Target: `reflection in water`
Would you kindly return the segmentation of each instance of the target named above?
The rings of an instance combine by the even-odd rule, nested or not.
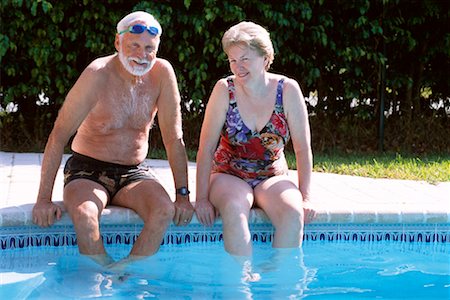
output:
[[[261,275],[261,282],[254,285],[253,289],[256,294],[264,294],[269,299],[280,299],[301,298],[304,296],[304,292],[310,279],[308,279],[308,271],[304,263],[304,257],[302,248],[290,249],[273,248],[268,251],[268,255],[260,261],[257,268]]]
[[[132,246],[109,246],[108,251],[118,263],[107,267],[101,266],[88,257],[79,255],[76,246],[65,248],[16,249],[12,251],[3,251],[0,266],[0,299],[15,299],[19,295],[21,299],[58,299],[94,297],[114,299],[121,299],[154,297],[158,299],[298,299],[309,297],[328,299],[339,296],[351,297],[388,298],[397,295],[408,298],[424,296],[437,297],[449,295],[449,245],[442,245],[438,248],[425,244],[409,244],[359,243],[305,243],[302,249],[273,249],[269,244],[255,244],[253,259],[239,260],[225,252],[221,243],[173,245],[164,246],[153,256],[138,260],[124,259]]]

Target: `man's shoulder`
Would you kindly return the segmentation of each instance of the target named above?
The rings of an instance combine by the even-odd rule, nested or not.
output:
[[[110,70],[113,70],[113,66],[112,60],[113,62],[114,55],[109,55],[111,56],[106,56],[98,58],[92,61],[83,71],[80,76],[78,81],[83,85],[83,89],[86,89],[86,87],[93,87],[98,86],[104,84],[107,79],[110,78],[110,74],[115,74]]]
[[[158,70],[166,72],[168,71],[172,71],[173,69],[173,67],[171,63],[167,60],[163,58],[157,58],[157,60],[155,64],[156,69],[160,69]]]
[[[99,71],[110,68],[111,63],[112,65],[113,58],[115,57],[114,53],[113,55],[110,55],[97,58],[90,63],[86,69],[88,69],[92,71]]]

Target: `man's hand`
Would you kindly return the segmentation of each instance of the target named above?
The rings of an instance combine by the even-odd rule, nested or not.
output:
[[[190,223],[194,212],[194,208],[190,202],[188,197],[180,195],[177,195],[177,198],[174,204],[175,206],[175,215],[173,221],[177,226],[184,226]]]
[[[34,223],[42,227],[46,227],[50,226],[54,224],[55,220],[60,220],[62,215],[61,208],[57,205],[51,202],[37,202],[33,208],[32,215],[33,224]]]
[[[201,224],[202,224],[206,226],[212,226],[214,223],[216,216],[215,210],[213,205],[212,205],[210,201],[206,200],[200,201],[197,200],[195,204],[195,211],[197,218]]]

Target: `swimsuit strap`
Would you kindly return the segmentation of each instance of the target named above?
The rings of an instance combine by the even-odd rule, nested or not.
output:
[[[282,106],[283,104],[283,90],[284,82],[285,78],[281,78],[278,82],[277,88],[276,101],[276,105],[278,106]]]
[[[236,102],[235,97],[235,87],[234,82],[231,77],[229,77],[227,78],[228,88],[230,104],[234,104]]]

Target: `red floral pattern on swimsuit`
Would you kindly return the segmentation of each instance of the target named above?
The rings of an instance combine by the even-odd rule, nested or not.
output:
[[[213,172],[225,173],[237,176],[243,179],[253,187],[263,180],[275,175],[287,174],[288,169],[284,153],[284,147],[289,140],[290,136],[287,122],[283,107],[283,101],[282,94],[284,79],[279,80],[277,88],[276,102],[271,118],[261,131],[258,132],[250,130],[245,124],[242,119],[238,109],[235,97],[235,86],[232,79],[228,78],[228,87],[230,102],[226,117],[225,123],[221,133],[219,144],[214,156]]]

